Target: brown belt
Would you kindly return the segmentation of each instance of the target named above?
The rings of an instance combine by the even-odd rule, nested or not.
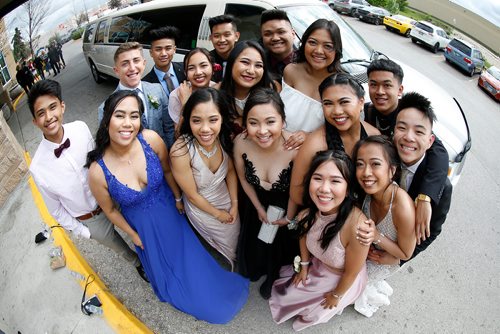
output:
[[[95,216],[99,215],[102,211],[102,209],[98,206],[95,210],[91,212],[75,218],[79,220],[81,221],[86,220],[87,220]]]

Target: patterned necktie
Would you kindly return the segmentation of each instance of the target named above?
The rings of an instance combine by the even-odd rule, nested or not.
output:
[[[402,167],[401,170],[400,187],[406,191],[408,190],[407,187],[407,179],[409,172],[409,171],[406,167]]]
[[[70,146],[70,140],[68,137],[58,148],[54,149],[54,153],[57,159],[58,158],[61,156],[63,150],[69,148]]]
[[[169,95],[175,88],[175,87],[172,80],[170,76],[170,73],[167,72],[164,77],[164,79],[166,83]]]
[[[144,110],[141,116],[141,123],[144,128],[148,128],[148,124],[147,119],[145,114],[146,108],[146,104],[145,106],[143,101],[143,104]],[[141,100],[142,102],[142,100],[141,96],[142,92],[139,88],[136,88],[134,91],[136,92]]]

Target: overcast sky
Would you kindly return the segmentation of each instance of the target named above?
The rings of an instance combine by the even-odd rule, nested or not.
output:
[[[89,10],[107,2],[107,0],[47,0],[48,4],[47,13],[48,14],[45,18],[41,29],[40,34],[44,34],[45,32],[49,32],[56,28],[58,25],[75,16],[75,13],[81,13],[84,9],[84,4],[88,10]],[[26,26],[27,16],[23,6],[20,6],[5,17],[6,19],[7,28],[12,38],[15,27],[20,27],[23,36],[26,40],[27,35],[24,27]]]
[[[494,24],[498,27],[500,27],[500,0],[449,0],[481,16]]]
[[[57,25],[73,17],[77,12],[81,12],[85,6],[89,9],[96,7],[107,2],[107,0],[46,0],[49,2],[47,13],[41,33],[52,31]],[[474,12],[500,27],[500,0],[449,0],[462,6]],[[6,22],[9,31],[12,35],[15,27],[20,27],[24,37],[26,38],[26,34],[23,28],[25,25],[23,19],[26,15],[23,6],[21,6],[6,16]]]

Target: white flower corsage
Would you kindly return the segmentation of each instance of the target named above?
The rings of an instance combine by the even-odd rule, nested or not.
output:
[[[160,104],[158,99],[157,97],[150,94],[147,95],[147,96],[150,104],[156,109],[158,108]]]
[[[301,258],[298,254],[294,259],[293,264],[293,268],[296,273],[299,273],[301,268]]]

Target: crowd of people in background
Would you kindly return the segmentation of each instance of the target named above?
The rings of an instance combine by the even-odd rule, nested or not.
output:
[[[143,78],[146,62],[141,44],[130,41],[119,46],[114,57],[114,70],[119,79],[118,87],[98,108],[99,127],[94,138],[84,122],[63,123],[65,108],[59,83],[52,80],[30,81],[29,108],[44,137],[29,167],[51,214],[69,231],[86,238],[95,239],[116,251],[134,266],[143,279],[149,282],[158,299],[209,323],[227,323],[245,306],[250,283],[264,278],[259,289],[261,297],[269,300],[271,318],[279,324],[292,318],[295,331],[326,322],[350,305],[368,318],[388,302],[393,290],[385,280],[425,249],[438,237],[450,207],[452,187],[447,177],[448,153],[432,131],[436,118],[428,98],[414,92],[403,93],[403,71],[397,63],[384,57],[373,61],[367,68],[369,102],[365,98],[365,89],[359,81],[341,68],[342,42],[340,30],[334,22],[319,18],[307,28],[297,49],[293,43],[295,34],[285,11],[268,10],[261,17],[261,42],[240,40],[236,19],[228,14],[209,19],[213,49],[195,48],[186,55],[183,63],[173,62],[179,31],[174,27],[157,27],[149,31],[153,69]],[[42,80],[40,63],[51,64],[55,76],[65,64],[55,45],[49,49],[48,59],[33,63]],[[113,228],[122,229],[135,246],[135,254]],[[276,234],[265,242],[261,234],[271,226]],[[50,178],[55,169],[65,177]],[[282,213],[271,220],[271,209]]]
[[[46,76],[45,72],[47,72],[47,76],[50,75],[50,70],[53,70],[53,77],[60,73],[61,69],[65,69],[66,65],[63,55],[62,46],[58,41],[53,41],[45,49],[48,51],[43,50],[38,54],[33,56],[33,58],[28,60],[22,60],[16,67],[16,80],[26,93],[27,95],[35,82],[41,80],[45,80]]]

